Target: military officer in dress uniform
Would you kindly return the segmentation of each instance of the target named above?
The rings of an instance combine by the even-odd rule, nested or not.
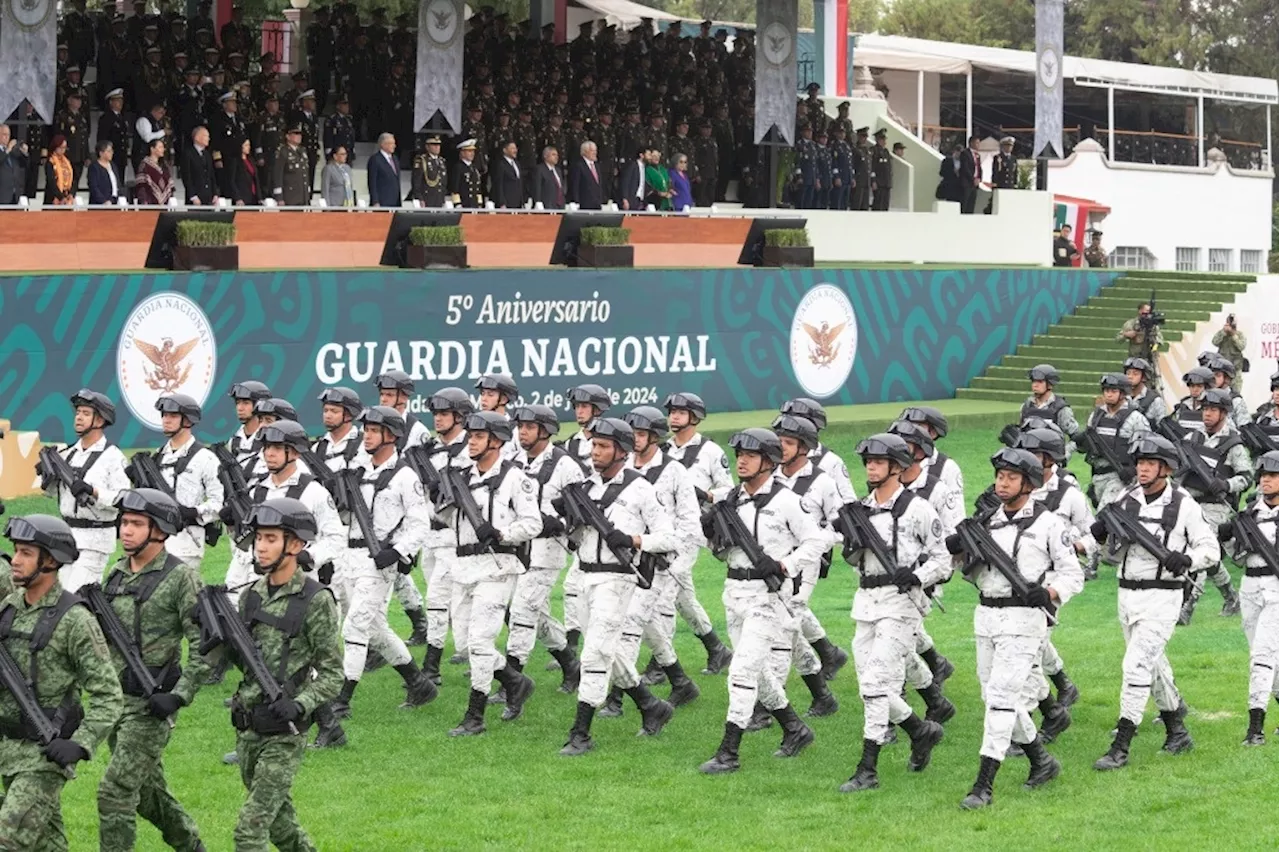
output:
[[[713,133],[713,127],[710,119],[702,118],[698,126],[698,135],[693,144],[693,161],[695,175],[694,192],[695,206],[708,207],[716,201],[716,191],[720,158],[718,145]]]
[[[286,143],[278,153],[272,174],[273,196],[278,204],[289,206],[304,206],[309,202],[311,193],[310,174],[311,165],[308,153],[302,146],[304,127],[300,124],[294,124],[287,129]]]
[[[853,154],[854,184],[852,209],[862,211],[870,209],[871,197],[871,153],[868,143],[869,127],[857,128]]]
[[[453,205],[465,208],[480,208],[484,207],[483,184],[483,174],[475,163],[477,148],[477,140],[469,137],[458,145],[459,162],[455,164],[450,186]]]
[[[354,167],[354,155],[355,135],[354,128],[350,115],[350,107],[349,98],[345,95],[340,95],[335,105],[335,113],[326,119],[323,133],[324,151],[326,161],[332,159],[334,151],[339,147],[344,147],[348,153],[347,165]]]
[[[424,152],[416,155],[411,182],[411,198],[418,201],[424,208],[443,208],[447,195],[448,165],[440,153],[442,139],[437,135],[432,135],[426,139]]]
[[[813,209],[817,188],[817,144],[813,141],[812,126],[806,124],[798,127],[799,137],[795,146],[795,156],[796,168],[800,175],[802,190],[796,207],[800,209]]]
[[[1084,258],[1090,268],[1106,268],[1108,264],[1108,255],[1101,243],[1103,232],[1096,230],[1089,230],[1090,242],[1084,252]]]
[[[873,183],[874,196],[872,206],[873,210],[888,211],[892,186],[892,157],[886,145],[887,131],[882,127],[874,133],[875,143],[869,154]]]
[[[286,123],[285,116],[280,113],[278,97],[273,92],[265,98],[264,111],[258,118],[251,131],[254,153],[261,175],[274,175],[275,163],[285,135]]]
[[[314,89],[307,89],[298,97],[298,105],[290,121],[292,125],[301,127],[302,137],[301,143],[308,159],[309,167],[307,175],[307,183],[308,199],[314,184],[315,172],[319,157],[320,139],[319,117],[316,110]]]
[[[123,88],[116,88],[107,93],[106,100],[108,107],[99,119],[97,131],[97,142],[110,142],[115,152],[111,165],[116,174],[117,182],[122,189],[126,186],[124,179],[126,163],[130,161],[130,145],[133,137],[131,123],[123,113],[124,92]]]
[[[235,91],[229,91],[222,94],[219,99],[221,109],[209,119],[212,154],[219,195],[230,198],[235,195],[233,183],[232,164],[240,158],[240,149],[246,134],[244,125],[237,112],[238,100]]]
[[[1018,165],[1017,160],[1012,152],[1015,141],[1013,137],[1007,136],[1000,139],[1000,151],[993,157],[991,177],[992,187],[1000,189],[1013,189],[1017,187]]]
[[[78,89],[68,90],[66,98],[66,107],[54,117],[53,135],[63,135],[67,142],[66,156],[73,168],[72,193],[79,189],[82,174],[90,158],[89,118],[81,109],[84,94]]]

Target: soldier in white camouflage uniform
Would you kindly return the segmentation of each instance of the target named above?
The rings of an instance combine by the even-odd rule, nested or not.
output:
[[[157,410],[161,412],[161,427],[167,441],[154,455],[160,471],[182,512],[182,528],[174,535],[167,537],[165,543],[166,550],[199,573],[206,544],[210,541],[206,531],[209,526],[217,524],[219,511],[225,500],[224,488],[218,476],[219,467],[216,455],[193,437],[191,430],[201,421],[202,409],[194,398],[179,393],[162,396],[156,403]]]
[[[1148,360],[1140,357],[1130,357],[1123,364],[1123,370],[1131,385],[1129,396],[1131,401],[1148,420],[1153,430],[1157,423],[1170,413],[1162,395],[1149,385],[1155,377],[1154,369]]]
[[[920,463],[924,472],[936,477],[948,487],[955,494],[963,496],[965,492],[963,474],[957,462],[949,457],[937,447],[938,442],[947,436],[949,429],[949,424],[944,414],[936,408],[929,406],[912,406],[902,410],[897,419],[916,424],[924,428],[934,442],[934,448],[931,454]]]
[[[1152,431],[1150,424],[1128,397],[1129,381],[1123,374],[1109,373],[1102,376],[1100,380],[1102,402],[1091,413],[1082,434],[1088,433],[1088,439],[1097,445],[1099,452],[1086,452],[1086,461],[1090,464],[1093,473],[1090,487],[1095,506],[1099,508],[1111,502],[1131,486],[1134,474],[1129,462],[1127,448],[1136,435]],[[1123,467],[1118,470],[1101,450],[1105,446]]]

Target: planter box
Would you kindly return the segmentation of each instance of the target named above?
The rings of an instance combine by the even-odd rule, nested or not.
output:
[[[463,269],[468,268],[467,259],[467,247],[463,245],[450,246],[414,245],[407,245],[406,250],[406,264],[408,268],[424,269],[431,268],[450,268]]]
[[[581,245],[578,250],[578,256],[576,266],[581,267],[627,268],[634,267],[634,247],[630,245],[606,245],[597,246]]]
[[[238,270],[239,266],[238,246],[205,247],[196,247],[178,246],[174,248],[172,269],[190,271],[225,270]]]
[[[814,250],[812,246],[767,246],[763,247],[762,266],[767,267],[814,267]]]

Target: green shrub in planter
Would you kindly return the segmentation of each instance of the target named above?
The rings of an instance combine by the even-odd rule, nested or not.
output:
[[[621,246],[630,244],[630,229],[609,227],[583,227],[580,232],[580,246]]]
[[[420,226],[411,228],[409,235],[410,244],[416,246],[459,246],[464,245],[464,238],[462,226]]]
[[[177,244],[182,247],[199,248],[222,247],[235,245],[236,231],[234,223],[226,222],[214,222],[194,220],[179,221],[177,228]]]
[[[773,247],[805,247],[809,245],[807,230],[803,229],[772,229],[764,231],[765,245]]]

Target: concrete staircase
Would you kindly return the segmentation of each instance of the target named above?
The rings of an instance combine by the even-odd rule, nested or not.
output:
[[[1078,408],[1088,408],[1098,393],[1098,380],[1103,372],[1118,371],[1127,355],[1127,348],[1114,339],[1124,321],[1136,315],[1136,306],[1156,291],[1157,309],[1169,319],[1162,329],[1166,344],[1175,342],[1249,286],[1256,276],[1207,273],[1181,273],[1150,271],[1134,271],[1124,274],[1073,313],[1009,355],[974,380],[971,387],[958,390],[956,398],[1021,403],[1029,393],[1028,368],[1041,363],[1050,363],[1060,371],[1062,381],[1055,390]]]

